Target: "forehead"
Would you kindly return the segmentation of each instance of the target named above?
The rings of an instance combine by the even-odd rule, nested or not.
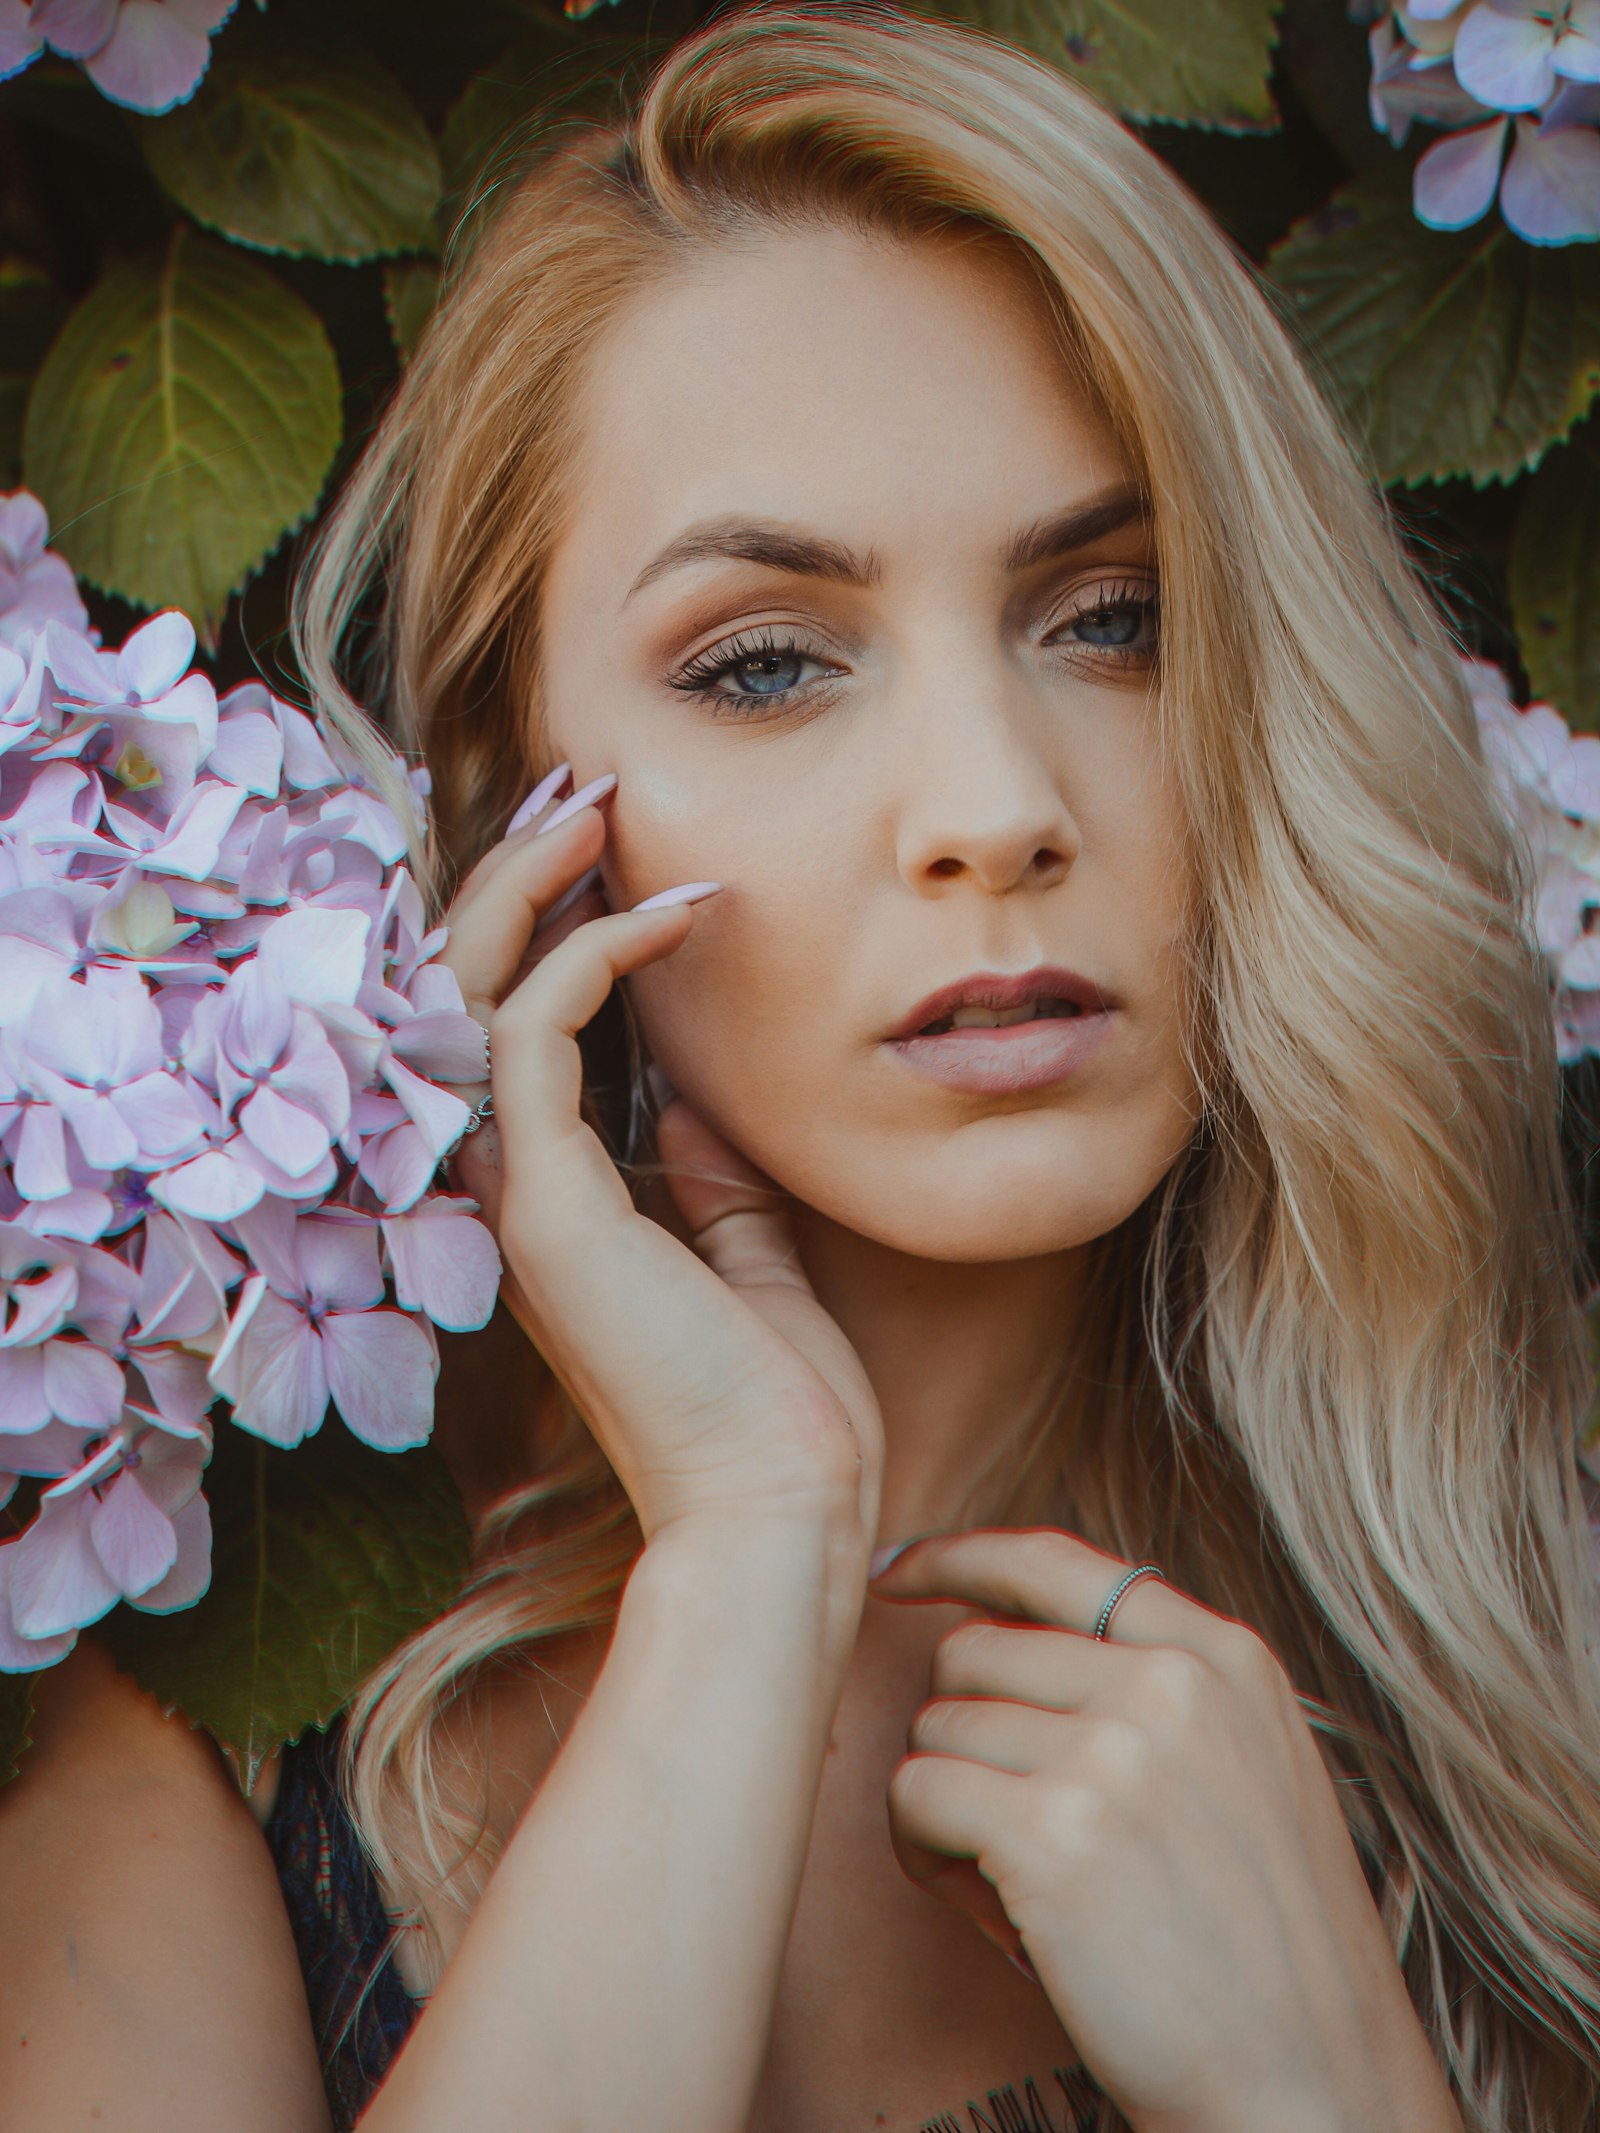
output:
[[[817,226],[748,235],[703,253],[627,302],[594,351],[577,402],[579,446],[570,530],[585,545],[652,549],[689,519],[736,509],[862,527],[947,520],[966,512],[1017,519],[1127,474],[1110,422],[1077,382],[1034,278],[997,241],[901,240]]]

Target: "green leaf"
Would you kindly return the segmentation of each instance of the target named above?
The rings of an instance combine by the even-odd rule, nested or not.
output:
[[[385,312],[396,351],[403,362],[408,360],[430,317],[439,293],[440,275],[438,265],[430,259],[404,262],[386,262],[383,269],[383,283]]]
[[[56,541],[81,576],[100,588],[146,607],[177,606],[189,614],[209,644],[229,594],[314,509],[340,438],[341,408],[337,365],[322,325],[308,306],[262,266],[179,226],[165,252],[114,265],[73,312],[45,360],[29,399],[23,443],[25,477],[48,507]]]
[[[314,49],[250,44],[235,56],[224,43],[200,92],[187,104],[138,128],[149,167],[172,198],[198,220],[240,243],[269,251],[350,263],[430,244],[441,185],[438,153],[416,108],[400,85],[371,56],[320,37]]]
[[[33,1714],[32,1689],[36,1676],[29,1674],[0,1673],[0,1788],[15,1777],[24,1753],[31,1744],[31,1726]]]
[[[330,1417],[318,1433],[291,1451],[280,1451],[221,1419],[205,1486],[213,1518],[213,1574],[210,1590],[193,1609],[161,1618],[120,1607],[97,1630],[118,1664],[170,1710],[205,1728],[229,1754],[242,1787],[250,1790],[266,1756],[313,1724],[326,1724],[381,1658],[451,1604],[468,1563],[468,1533],[460,1501],[443,1459],[429,1447],[397,1455],[371,1450]]]
[[[1600,388],[1600,269],[1590,246],[1529,246],[1496,219],[1460,232],[1437,232],[1415,220],[1405,171],[1360,179],[1299,225],[1269,257],[1269,270],[1342,412],[1365,439],[1381,480],[1419,484],[1466,476],[1478,486],[1515,480],[1571,429]]]
[[[1270,131],[1278,122],[1269,89],[1278,0],[921,0],[934,10],[975,24],[1042,57],[1084,85],[1111,108],[1137,121],[1165,121],[1235,131]]]
[[[1600,733],[1600,430],[1591,422],[1566,446],[1550,454],[1522,493],[1510,554],[1510,592],[1520,651],[1536,696],[1553,704],[1575,729]]]

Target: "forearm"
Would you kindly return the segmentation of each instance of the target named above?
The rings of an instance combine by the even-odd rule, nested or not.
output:
[[[362,2120],[362,2133],[523,2133],[535,2127],[595,2133],[646,2123],[661,2133],[743,2133],[758,2078],[855,1609],[848,1553],[819,1530],[776,1521],[698,1531],[675,1527],[650,1543],[627,1585],[609,1655],[589,1700],[513,1837],[438,1989],[391,2078]]]

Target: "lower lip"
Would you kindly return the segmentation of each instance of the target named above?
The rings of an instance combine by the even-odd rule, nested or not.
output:
[[[1011,1095],[1052,1086],[1069,1077],[1098,1050],[1112,1031],[1111,1009],[990,1028],[972,1028],[890,1041],[888,1048],[915,1073],[952,1089],[979,1094]]]

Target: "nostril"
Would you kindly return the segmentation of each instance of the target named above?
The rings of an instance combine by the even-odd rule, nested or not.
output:
[[[930,874],[939,878],[951,878],[960,874],[963,870],[963,863],[955,857],[943,857],[933,862],[929,869]]]

